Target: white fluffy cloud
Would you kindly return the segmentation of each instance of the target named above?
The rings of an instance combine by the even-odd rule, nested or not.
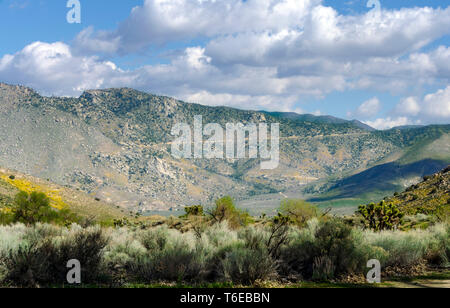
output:
[[[65,95],[76,95],[85,89],[92,88],[98,88],[106,86],[120,85],[124,83],[131,83],[126,74],[116,67],[114,63],[107,61],[101,61],[97,58],[93,56],[89,57],[74,57],[69,46],[60,42],[50,44],[41,42],[34,42],[13,55],[5,55],[0,60],[0,80],[15,84],[24,84],[32,87],[46,94]]]
[[[397,94],[406,94],[411,88],[450,78],[450,50],[445,46],[428,53],[417,52],[420,48],[442,36],[450,34],[450,9],[414,8],[395,10],[382,10],[381,14],[341,15],[331,7],[324,6],[322,0],[145,0],[143,5],[135,7],[128,18],[113,31],[98,31],[88,28],[79,34],[72,44],[77,54],[125,54],[179,40],[188,41],[195,38],[207,39],[206,46],[193,46],[185,50],[185,54],[193,53],[193,48],[202,53],[204,70],[193,73],[185,72],[191,79],[182,84],[183,90],[171,91],[166,94],[181,92],[183,98],[205,98],[204,93],[210,93],[226,104],[234,104],[232,97],[249,97],[258,101],[270,95],[274,102],[278,99],[285,105],[285,98],[296,96],[298,101],[306,96],[325,97],[329,92],[356,89],[387,91]],[[178,55],[165,70],[178,71],[188,59]],[[172,85],[164,85],[163,89],[179,86],[180,78],[173,76],[173,81],[167,80]],[[223,97],[231,97],[227,103]]]
[[[392,116],[385,118],[380,118],[374,121],[367,121],[366,124],[378,129],[387,129],[398,126],[433,123],[442,124],[450,123],[450,86],[448,86],[444,89],[441,89],[434,93],[428,94],[422,99],[415,97],[409,97],[402,100],[392,111]]]
[[[412,125],[413,123],[406,117],[400,117],[394,118],[388,117],[386,118],[380,118],[373,121],[367,121],[364,123],[376,129],[383,130],[390,129],[390,128],[408,125]]]
[[[116,45],[114,52],[125,53],[133,52],[151,45],[159,45],[172,41],[192,39],[198,37],[211,37],[246,32],[277,31],[298,26],[315,6],[320,4],[321,0],[249,0],[245,1],[239,0],[145,0],[143,5],[135,7],[128,18],[114,31],[108,32],[102,31],[94,33],[91,28],[84,31],[75,39],[75,44],[89,51],[104,51],[101,45],[99,49],[96,44],[90,42],[113,41],[120,40],[120,44]]]
[[[382,107],[380,102],[378,98],[374,97],[374,98],[368,100],[362,103],[354,112],[350,113],[350,117],[351,116],[364,119],[370,118],[375,116],[378,114]]]
[[[396,114],[410,116],[417,116],[421,110],[421,108],[417,98],[413,97],[409,97],[404,99],[396,106],[394,111]]]
[[[444,89],[440,90],[435,93],[425,96],[423,103],[423,111],[425,115],[433,119],[440,121],[450,121],[450,85]]]
[[[432,122],[435,123],[450,123],[450,86],[448,86],[444,89],[441,89],[433,93],[427,95],[422,99],[411,97],[405,99],[398,104],[394,109],[394,113],[400,116],[406,116],[416,120],[422,120],[428,123]]]

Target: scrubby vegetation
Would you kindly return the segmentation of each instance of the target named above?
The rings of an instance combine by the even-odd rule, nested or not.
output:
[[[56,209],[51,207],[49,198],[44,193],[38,192],[33,192],[29,193],[22,191],[15,196],[13,205],[6,210],[0,211],[0,223],[22,223],[26,225],[33,225],[39,222],[43,223],[68,224],[81,221],[79,217],[66,208]]]
[[[450,227],[445,224],[435,224],[426,230],[398,231],[382,231],[352,227],[343,219],[321,214],[309,205],[295,200],[283,203],[278,216],[271,218],[250,219],[248,215],[236,209],[230,198],[223,198],[217,202],[215,207],[205,212],[201,206],[186,208],[186,215],[175,222],[173,217],[156,227],[148,221],[131,222],[127,220],[108,228],[96,226],[83,228],[78,225],[57,226],[57,219],[50,224],[22,222],[0,226],[0,286],[41,286],[62,285],[66,283],[67,260],[78,259],[82,266],[82,283],[109,286],[124,286],[128,284],[179,283],[193,284],[222,283],[229,285],[253,285],[266,281],[277,281],[281,283],[305,281],[336,281],[349,279],[364,282],[367,260],[379,259],[386,273],[400,272],[425,265],[447,266],[450,259]],[[38,196],[39,203],[46,204],[44,196]]]
[[[400,225],[404,216],[404,215],[397,206],[392,203],[385,204],[387,203],[383,201],[376,205],[377,204],[372,203],[367,205],[361,205],[358,210],[358,213],[361,214],[364,219],[366,226],[371,229],[376,231],[389,230],[397,229]]]

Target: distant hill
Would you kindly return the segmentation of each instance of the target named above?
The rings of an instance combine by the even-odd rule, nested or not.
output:
[[[311,201],[317,202],[348,198],[362,197],[366,196],[374,202],[380,200],[384,197],[397,191],[401,191],[412,184],[420,180],[423,176],[433,174],[447,166],[447,162],[429,159],[403,165],[396,162],[378,165],[362,172],[348,177],[338,181],[325,193],[321,196],[311,199]]]
[[[301,192],[307,184],[324,182],[327,189],[338,181],[380,165],[396,162],[402,165],[408,165],[429,159],[450,163],[450,125],[376,131],[355,121],[348,121],[332,117],[251,111],[222,107],[213,107],[183,102],[169,97],[158,96],[126,88],[85,91],[79,98],[57,97],[43,97],[28,87],[0,84],[0,166],[56,183],[118,205],[124,209],[143,212],[181,209],[184,205],[209,204],[220,197],[228,194],[238,200],[246,200],[256,195],[275,194],[282,192]],[[259,159],[235,160],[174,159],[169,151],[174,137],[169,133],[176,123],[192,124],[195,115],[202,115],[204,123],[218,123],[224,127],[227,123],[279,123],[281,131],[280,150],[280,166],[274,170],[261,170]],[[315,193],[323,193],[324,189],[311,190]]]
[[[350,121],[338,118],[331,116],[317,116],[310,114],[285,113],[280,112],[265,112],[268,114],[278,117],[297,121],[302,122],[321,123],[334,124],[348,124],[353,125],[358,128],[369,131],[374,131],[375,129],[357,120]]]

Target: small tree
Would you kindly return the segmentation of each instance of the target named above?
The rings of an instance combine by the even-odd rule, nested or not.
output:
[[[288,242],[289,234],[289,226],[292,220],[287,216],[282,215],[284,214],[278,213],[278,215],[273,218],[271,222],[269,232],[270,230],[270,235],[267,244],[269,255],[276,259],[279,257],[281,247]]]
[[[51,222],[56,220],[60,217],[57,212],[51,208],[49,198],[43,193],[35,192],[29,193],[22,191],[16,195],[15,200],[15,204],[12,210],[15,223],[16,222],[21,222],[28,225],[32,225],[38,222]]]
[[[397,206],[392,203],[386,204],[384,200],[377,205],[373,203],[366,205],[361,205],[358,210],[357,213],[361,214],[365,221],[366,227],[371,229],[375,231],[390,230],[396,229],[400,224],[404,215]]]
[[[300,227],[304,227],[310,219],[317,217],[321,214],[318,208],[302,200],[294,200],[284,200],[281,202],[280,211],[281,214],[288,217],[292,223]]]
[[[208,213],[215,222],[220,223],[225,220],[229,222],[230,227],[235,229],[239,227],[247,225],[251,218],[249,214],[238,209],[236,207],[231,197],[227,196],[220,199],[215,202],[215,207]]]

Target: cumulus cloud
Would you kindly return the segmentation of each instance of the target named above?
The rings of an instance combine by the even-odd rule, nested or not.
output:
[[[123,54],[136,51],[152,45],[161,45],[172,41],[187,40],[199,37],[206,37],[219,40],[214,42],[215,51],[222,50],[226,52],[236,53],[235,57],[242,57],[242,50],[227,46],[240,43],[247,37],[252,38],[251,44],[245,44],[248,48],[257,49],[264,44],[266,48],[262,51],[268,58],[275,49],[285,49],[285,54],[295,57],[308,56],[317,56],[347,59],[401,55],[409,51],[416,50],[443,35],[450,33],[450,9],[414,8],[391,11],[383,10],[380,16],[368,13],[356,16],[339,15],[335,9],[323,5],[321,0],[187,0],[145,0],[143,5],[135,7],[128,18],[120,24],[116,30],[108,32],[102,31],[95,32],[89,28],[80,33],[74,43],[88,50],[103,51],[105,45],[109,45],[112,51]],[[271,39],[271,34],[279,39]],[[231,41],[236,37],[236,42]]]
[[[282,90],[290,97],[297,94],[298,100],[305,96],[323,97],[330,92],[352,89],[367,89],[402,94],[417,86],[433,83],[436,79],[449,78],[450,51],[444,46],[430,53],[419,53],[419,49],[438,38],[450,33],[450,9],[414,8],[395,10],[382,10],[380,15],[368,13],[359,15],[340,15],[334,8],[326,6],[319,0],[145,0],[143,5],[135,7],[128,18],[113,31],[96,31],[92,28],[87,28],[78,35],[71,46],[77,54],[126,54],[144,50],[150,46],[158,46],[175,41],[188,41],[197,38],[206,39],[207,43],[201,47],[203,60],[207,59],[209,73],[203,87],[197,88],[195,80],[205,77],[204,71],[197,72],[194,81],[184,84],[186,92],[239,95],[278,95]],[[175,70],[182,66],[179,57],[172,60],[170,69]],[[264,93],[255,93],[255,89],[263,88],[253,84],[270,85]],[[186,48],[185,53],[200,50],[198,46]],[[226,88],[215,89],[211,82]]]
[[[425,95],[423,99],[416,97],[408,97],[401,100],[386,118],[379,118],[373,121],[366,121],[365,123],[377,129],[389,129],[393,127],[408,125],[415,125],[436,123],[437,124],[445,124],[450,123],[450,86],[448,86],[444,89],[441,89],[433,93]]]
[[[119,25],[116,30],[109,32],[102,32],[83,31],[74,42],[89,51],[98,51],[96,44],[91,44],[91,40],[96,42],[120,39],[120,43],[113,50],[121,54],[138,51],[151,45],[161,45],[172,41],[187,40],[199,37],[212,37],[244,32],[265,31],[276,31],[297,26],[311,10],[321,2],[320,0],[249,0],[245,1],[239,0],[145,0],[143,5],[134,7],[129,17]]]
[[[425,114],[427,116],[438,121],[450,121],[450,85],[444,89],[440,90],[435,93],[425,96],[423,103],[423,111]]]
[[[351,116],[364,119],[370,118],[375,116],[378,114],[382,107],[380,102],[378,98],[374,97],[374,98],[368,100],[364,102],[353,112],[349,114]]]
[[[401,101],[394,109],[393,114],[400,116],[405,116],[417,122],[432,123],[450,123],[450,86],[448,86],[444,89],[440,89],[434,93],[427,94],[423,99],[415,97],[409,97]]]
[[[412,125],[413,123],[406,117],[400,117],[394,118],[389,117],[385,118],[379,118],[373,121],[365,121],[364,123],[374,128],[381,130],[392,129],[390,128],[408,125]]]
[[[89,88],[99,88],[104,86],[119,85],[123,83],[131,83],[126,74],[116,67],[114,63],[107,61],[101,61],[96,57],[79,57],[73,56],[69,46],[60,42],[52,43],[36,42],[27,46],[20,51],[12,55],[4,55],[0,60],[0,79],[6,82],[17,84],[24,84],[32,87],[40,91],[45,94],[66,95],[77,95],[83,90]]]
[[[400,115],[413,116],[417,116],[421,110],[421,108],[419,104],[418,99],[414,97],[410,97],[403,99],[395,108],[395,113]]]
[[[46,95],[76,96],[88,89],[115,87],[131,87],[154,93],[170,95],[189,101],[212,105],[224,105],[252,109],[279,110],[290,111],[297,100],[297,96],[286,94],[284,90],[290,83],[275,78],[276,72],[272,69],[249,70],[243,67],[233,77],[219,70],[210,64],[211,59],[204,54],[204,48],[198,47],[188,48],[168,65],[147,65],[131,71],[122,70],[110,61],[104,61],[95,56],[82,56],[74,54],[69,46],[61,42],[51,43],[36,42],[27,46],[17,53],[0,57],[0,80],[14,84],[23,84],[32,87]]]

